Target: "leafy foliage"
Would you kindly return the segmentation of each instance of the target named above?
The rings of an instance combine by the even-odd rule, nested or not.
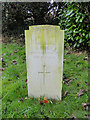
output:
[[[63,7],[61,7],[61,10],[60,8],[58,15],[59,13],[59,15],[58,19],[60,20],[59,24],[61,28],[61,29],[65,30],[65,46],[67,46],[68,48],[69,45],[75,48],[81,48],[83,47],[88,48],[90,44],[89,37],[89,26],[90,28],[89,23],[90,19],[89,4],[87,3],[63,3]]]

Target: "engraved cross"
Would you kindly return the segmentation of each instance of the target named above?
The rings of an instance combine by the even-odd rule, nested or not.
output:
[[[43,83],[45,83],[45,75],[51,72],[47,72],[46,69],[46,65],[44,63],[43,67],[43,71],[41,72],[37,72],[43,74]]]

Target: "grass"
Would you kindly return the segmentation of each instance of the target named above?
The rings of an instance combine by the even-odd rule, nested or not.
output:
[[[72,116],[75,116],[77,118],[86,118],[87,114],[88,116],[88,111],[82,109],[82,103],[87,103],[88,101],[88,96],[86,91],[82,96],[78,97],[77,94],[80,90],[81,89],[85,89],[87,92],[88,90],[88,85],[87,87],[88,79],[88,61],[83,59],[87,56],[87,53],[83,52],[84,53],[72,52],[68,53],[64,55],[64,66],[63,73],[64,77],[63,80],[62,97],[63,95],[62,101],[56,101],[52,99],[49,101],[51,102],[43,105],[42,105],[38,102],[38,98],[28,98],[27,89],[27,85],[26,81],[27,77],[26,66],[25,46],[21,46],[18,44],[14,43],[10,44],[12,43],[8,44],[3,44],[2,47],[2,52],[3,56],[2,56],[4,61],[2,65],[3,69],[4,67],[5,69],[2,74],[2,85],[3,83],[2,90],[2,118],[48,118],[72,118]],[[68,91],[68,95],[64,95],[66,91]],[[14,64],[13,60],[16,61],[16,64]],[[65,49],[65,53],[67,52]]]

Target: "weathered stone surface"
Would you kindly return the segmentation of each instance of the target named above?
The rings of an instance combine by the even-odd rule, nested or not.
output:
[[[38,25],[36,26],[31,26],[30,25],[29,30],[25,30],[25,34],[26,52],[27,72],[28,86],[28,94],[30,97],[35,96],[33,97],[45,96],[48,98],[50,98],[61,99],[62,83],[63,65],[63,61],[64,37],[64,31],[59,29],[61,28],[59,26],[45,25]]]

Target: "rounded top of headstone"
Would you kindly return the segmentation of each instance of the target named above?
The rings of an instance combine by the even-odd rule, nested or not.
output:
[[[29,26],[29,31],[30,29],[39,28],[52,28],[59,29],[60,31],[60,26],[54,25],[31,25],[33,26]]]

